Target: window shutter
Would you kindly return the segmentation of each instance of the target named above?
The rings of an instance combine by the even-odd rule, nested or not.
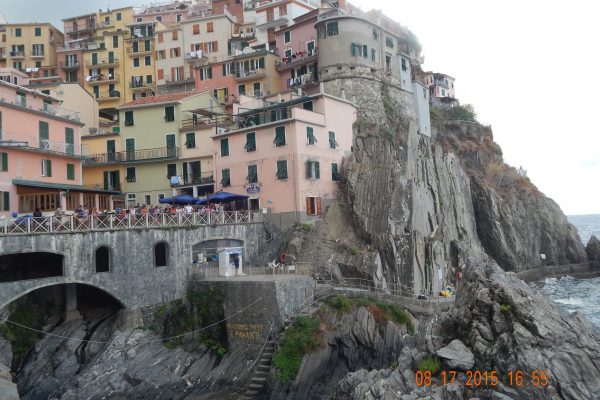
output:
[[[212,67],[208,67],[207,76],[208,74],[208,79],[212,79]]]
[[[8,171],[8,153],[3,152],[2,154],[1,152],[1,163],[2,167],[1,171],[5,172]]]
[[[264,57],[261,57],[259,60],[259,68],[264,69],[265,67],[265,61]]]
[[[183,176],[184,182],[187,182],[188,180],[188,162],[183,162]]]
[[[309,179],[311,178],[311,163],[312,162],[308,161],[306,163],[306,178]]]
[[[312,202],[310,197],[307,197],[306,200],[306,205],[307,215],[310,215],[315,214],[311,212],[312,206]]]
[[[3,210],[6,211],[10,211],[10,193],[8,192],[3,192]]]
[[[108,190],[109,188],[109,173],[108,171],[104,171],[103,173],[104,185],[104,190]]]
[[[222,76],[226,76],[226,64],[223,64],[222,67]]]
[[[353,56],[357,55],[356,54],[355,44],[353,43],[351,43],[351,55]]]
[[[368,57],[368,50],[367,45],[363,45],[363,57],[366,58]]]
[[[47,160],[47,177],[51,177],[52,175],[52,162],[51,160]]]
[[[229,154],[229,146],[228,139],[221,139],[221,156],[228,156]]]
[[[322,210],[321,199],[322,198],[318,197],[316,199],[316,214],[318,215],[322,215]]]
[[[67,164],[67,179],[70,180],[74,180],[75,178],[75,165],[73,164]]]
[[[320,164],[319,162],[315,162],[315,179],[320,179]]]

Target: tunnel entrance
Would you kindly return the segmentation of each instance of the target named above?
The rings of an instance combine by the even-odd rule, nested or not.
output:
[[[46,252],[34,252],[30,253],[23,253],[9,254],[0,256],[0,282],[10,282],[59,276],[63,276],[63,255]]]

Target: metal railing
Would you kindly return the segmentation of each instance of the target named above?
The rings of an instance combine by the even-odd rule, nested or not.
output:
[[[145,160],[179,158],[179,147],[164,147],[162,148],[124,151],[118,152],[112,152],[88,155],[84,161],[84,164],[98,164],[118,162],[132,162]]]
[[[202,173],[201,176],[194,176],[192,175],[184,177],[179,177],[178,183],[171,182],[171,187],[178,187],[192,185],[212,184],[215,183],[213,171],[206,173]]]
[[[119,215],[110,213],[96,216],[81,216],[73,215],[38,217],[27,216],[0,219],[0,236],[85,232],[159,228],[170,227],[185,227],[241,224],[262,223],[262,214],[258,211],[222,211],[220,212],[197,212],[189,213],[179,212],[174,214],[166,213],[136,215],[132,214]]]

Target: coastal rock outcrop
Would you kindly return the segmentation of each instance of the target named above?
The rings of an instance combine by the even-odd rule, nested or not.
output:
[[[600,240],[594,235],[592,235],[588,242],[587,246],[586,247],[586,252],[590,261],[594,261],[595,262],[600,263]]]
[[[449,369],[465,371],[470,370],[474,364],[474,357],[472,352],[459,340],[455,339],[446,346],[440,349],[436,353],[436,355],[441,358]]]

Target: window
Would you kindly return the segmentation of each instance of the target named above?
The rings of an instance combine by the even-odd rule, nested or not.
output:
[[[164,41],[164,35],[161,31],[160,33],[157,33],[157,39],[158,43],[163,43]]]
[[[195,132],[189,132],[191,133],[186,133],[186,148],[189,149],[194,148],[196,147],[195,136]]]
[[[174,176],[177,176],[177,171],[176,164],[167,164],[167,179],[169,179]]]
[[[257,165],[248,165],[248,174],[247,179],[248,183],[257,183],[258,181],[257,169]]]
[[[191,32],[195,35],[201,34],[200,33],[200,28],[199,24],[194,24],[192,27],[193,32]]]
[[[206,67],[200,69],[200,80],[207,80],[212,79],[212,67]]]
[[[340,181],[340,176],[337,163],[332,163],[331,166],[332,177],[332,181]]]
[[[329,144],[331,149],[336,149],[338,146],[338,144],[335,138],[335,132],[331,131],[328,132],[329,140]]]
[[[317,141],[316,137],[314,135],[314,131],[313,127],[308,127],[306,128],[307,134],[307,143],[310,145],[315,145]]]
[[[276,133],[274,143],[277,146],[282,146],[286,144],[285,131],[285,127],[283,126],[279,126],[281,127],[276,127]]]
[[[145,56],[144,61],[145,66],[149,66],[153,65],[151,63],[151,56]]]
[[[387,36],[386,37],[386,46],[389,48],[394,48],[394,41],[391,37]]]
[[[65,139],[66,147],[65,152],[68,154],[73,155],[74,153],[74,130],[71,128],[65,128]]]
[[[125,111],[125,118],[124,125],[127,126],[133,126],[134,124],[134,116],[133,111]]]
[[[229,156],[229,142],[228,138],[225,138],[220,140],[221,150],[221,157]]]
[[[133,58],[133,67],[139,67],[140,65],[140,59],[138,58]]]
[[[148,85],[152,85],[153,81],[153,75],[149,74],[147,75],[146,76],[146,82]]]
[[[4,152],[2,152],[1,154],[0,152],[1,160],[0,172],[7,172],[8,170],[8,153]]]
[[[48,123],[43,121],[39,121],[39,148],[43,149],[48,147],[49,131],[49,127]]]
[[[134,193],[128,193],[127,196],[127,200],[128,204],[136,205],[136,194]]]
[[[313,111],[313,103],[312,101],[308,101],[303,103],[303,108],[304,110]]]
[[[109,272],[110,268],[110,252],[108,247],[103,246],[96,249],[95,256],[95,267],[96,273],[105,272]]]
[[[319,197],[308,197],[306,198],[307,206],[307,215],[321,215],[322,211],[321,202],[321,198]]]
[[[68,163],[67,166],[67,180],[75,180],[75,165],[73,164]]]
[[[256,149],[256,141],[255,132],[250,132],[246,134],[246,139],[245,150],[249,152],[257,150]]]
[[[165,196],[165,194],[164,193],[160,193],[158,194],[157,195],[157,203],[160,203],[160,200],[164,198]]]
[[[42,36],[41,31],[41,27],[35,27],[35,36],[37,37]]]
[[[326,24],[326,30],[327,36],[332,36],[337,35],[339,34],[338,25],[337,21],[333,22],[330,22]]]
[[[306,178],[309,179],[320,179],[320,163],[317,161],[307,161],[306,166]]]
[[[134,167],[128,167],[126,170],[126,181],[129,183],[136,182],[136,168]]]
[[[120,12],[118,13],[116,13],[116,20],[119,21],[122,19],[122,16]]]
[[[214,29],[213,22],[208,22],[207,25],[207,32],[214,32]]]
[[[10,211],[10,193],[8,192],[1,192],[2,194],[2,198],[1,196],[0,200],[2,200],[2,205],[1,209],[4,211]]]
[[[159,80],[163,80],[164,78],[164,70],[162,69],[158,69],[157,72],[157,79]]]
[[[373,62],[377,62],[377,54],[376,49],[371,49],[371,58]]]
[[[151,196],[150,194],[146,194],[144,197],[144,203],[142,204],[147,205],[151,205]]]
[[[284,43],[291,43],[291,31],[287,31],[285,32],[284,33]]]
[[[408,69],[407,63],[405,58],[401,58],[401,65],[402,71],[407,71]]]
[[[284,180],[288,179],[287,162],[287,160],[281,160],[277,161],[277,168],[276,175],[279,181],[280,180]]]
[[[167,243],[161,242],[162,243],[157,243],[154,247],[154,261],[155,267],[163,267],[169,265],[167,264],[168,258],[168,247]]]
[[[183,15],[181,14],[176,14],[176,22],[181,22]]]
[[[175,115],[174,106],[166,106],[165,109],[165,113],[164,118],[166,122],[171,122],[175,120]]]
[[[378,30],[374,28],[372,32],[373,32],[373,38],[374,40],[378,40],[379,36],[379,34]]]
[[[178,31],[176,30],[172,32],[172,40],[178,40]]]
[[[232,63],[226,63],[222,65],[223,72],[222,74],[223,76],[227,76],[232,74],[235,68],[235,65]]]
[[[21,37],[21,28],[15,28],[15,36],[17,37]]]
[[[119,37],[116,35],[114,35],[113,38],[113,48],[118,48],[119,46]]]
[[[155,20],[159,22],[162,22],[162,16],[159,15],[155,17]]]
[[[289,59],[291,59],[293,52],[293,50],[291,49],[286,49],[284,52],[284,56]]]
[[[51,160],[41,160],[41,175],[44,177],[51,177],[52,175],[52,165]]]
[[[223,169],[222,172],[222,176],[221,183],[223,187],[231,186],[230,171],[229,169]]]
[[[241,95],[245,95],[246,91],[246,87],[243,83],[242,85],[238,85],[238,93],[241,97]]]
[[[352,56],[367,58],[368,56],[368,49],[366,45],[364,45],[356,43],[352,43],[351,46],[351,52]]]

